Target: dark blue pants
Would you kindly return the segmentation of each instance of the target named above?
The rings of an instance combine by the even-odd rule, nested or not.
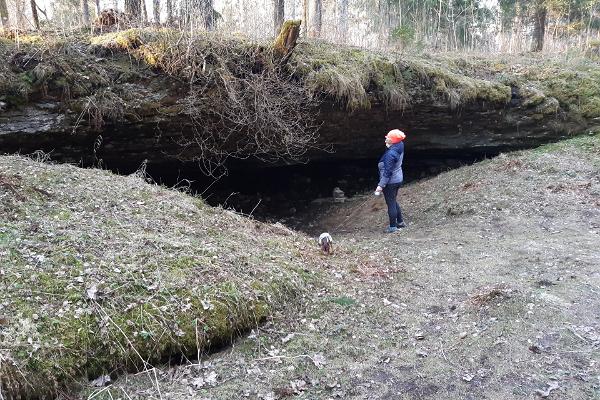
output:
[[[397,183],[393,184],[389,184],[384,187],[383,190],[384,197],[388,208],[389,224],[390,227],[396,227],[403,222],[403,219],[400,207],[396,199],[399,188],[401,185],[401,183]]]

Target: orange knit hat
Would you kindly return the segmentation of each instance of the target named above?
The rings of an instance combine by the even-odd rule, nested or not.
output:
[[[405,133],[397,129],[396,129],[389,131],[385,138],[389,140],[393,144],[399,143],[399,142],[403,141],[406,137]]]

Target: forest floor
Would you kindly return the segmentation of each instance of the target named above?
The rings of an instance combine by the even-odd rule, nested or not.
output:
[[[78,396],[91,399],[345,399],[600,399],[600,135],[581,137],[527,151],[507,154],[403,187],[399,195],[408,227],[395,234],[383,234],[386,222],[384,200],[365,195],[321,211],[313,231],[331,230],[335,241],[335,255],[319,257],[320,280],[301,304],[274,313],[267,323],[246,334],[227,348],[184,365],[163,367],[119,377],[111,387],[86,387]]]

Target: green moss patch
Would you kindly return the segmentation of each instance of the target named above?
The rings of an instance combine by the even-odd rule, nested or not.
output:
[[[510,100],[511,90],[509,86],[497,81],[482,79],[453,71],[447,60],[391,54],[384,54],[351,47],[346,48],[318,42],[301,43],[295,51],[292,61],[296,73],[315,94],[326,94],[351,110],[370,108],[374,99],[393,109],[399,110],[424,96],[432,100],[444,102],[454,109],[463,104],[478,101],[503,104]]]
[[[82,377],[91,379],[125,370],[141,370],[172,357],[195,358],[197,354],[227,344],[240,333],[264,321],[275,308],[294,302],[305,286],[307,266],[298,255],[305,243],[302,236],[248,220],[231,212],[204,206],[200,200],[178,192],[147,184],[139,177],[117,177],[101,170],[84,170],[65,165],[52,166],[17,157],[1,157],[0,162],[0,209],[6,217],[0,226],[0,387],[4,399],[45,398]]]

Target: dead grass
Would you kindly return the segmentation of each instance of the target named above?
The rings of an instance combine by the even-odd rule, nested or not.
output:
[[[488,305],[493,302],[501,301],[503,299],[509,298],[513,291],[506,285],[497,285],[495,286],[482,288],[476,293],[472,295],[471,300],[475,306],[481,307]]]
[[[4,399],[44,398],[82,377],[94,378],[127,370],[148,370],[153,363],[173,357],[195,358],[201,353],[228,343],[240,333],[261,323],[277,308],[294,301],[304,290],[311,268],[299,256],[307,244],[302,236],[250,221],[233,213],[208,207],[199,199],[146,183],[136,176],[118,177],[101,170],[83,170],[66,165],[54,166],[19,157],[1,157],[0,162],[0,208],[5,216],[0,229],[0,313],[6,322],[0,325],[0,390]]]
[[[306,86],[317,95],[325,94],[345,106],[350,110],[369,109],[373,100],[377,100],[392,110],[400,111],[414,102],[424,100],[413,95],[419,92],[433,100],[447,104],[453,111],[462,105],[478,101],[503,104],[510,100],[510,88],[502,83],[452,71],[445,60],[425,57],[419,58],[396,54],[383,54],[355,48],[343,48],[320,42],[309,42],[298,45],[292,58],[292,64],[296,74],[302,78]]]

